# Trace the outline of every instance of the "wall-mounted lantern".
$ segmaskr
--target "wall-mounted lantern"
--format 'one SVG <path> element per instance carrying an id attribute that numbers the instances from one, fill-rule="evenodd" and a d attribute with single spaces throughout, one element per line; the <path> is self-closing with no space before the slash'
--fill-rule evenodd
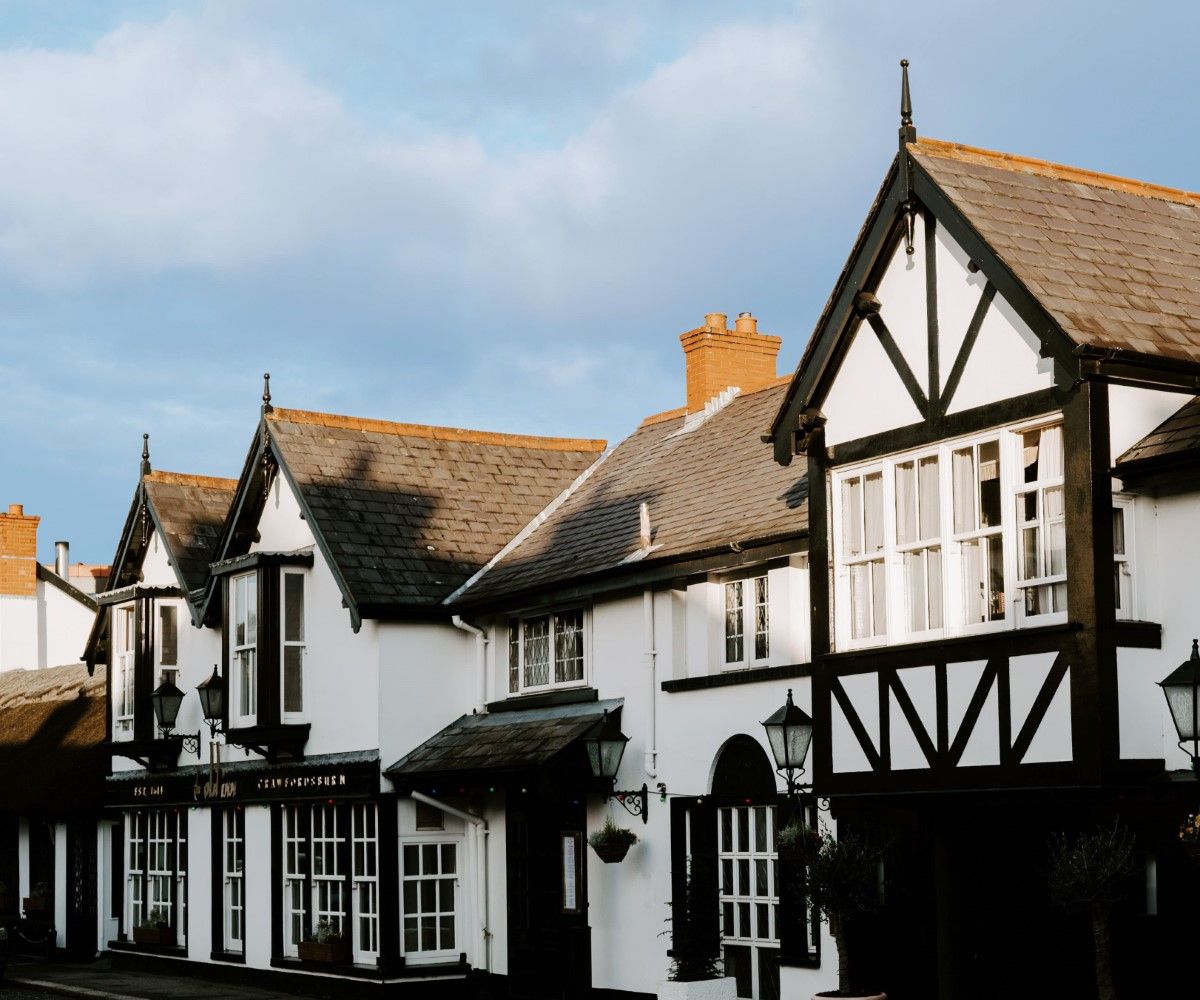
<path id="1" fill-rule="evenodd" d="M 215 664 L 211 676 L 197 686 L 203 718 L 210 728 L 210 736 L 214 736 L 223 724 L 225 693 L 225 682 L 219 672 L 219 668 Z"/>
<path id="2" fill-rule="evenodd" d="M 168 740 L 175 735 L 174 730 L 184 694 L 171 680 L 167 678 L 151 694 L 151 702 L 161 737 Z M 195 736 L 183 735 L 179 737 L 184 749 L 199 756 L 199 731 Z"/>
<path id="3" fill-rule="evenodd" d="M 1159 683 L 1166 698 L 1179 738 L 1179 746 L 1191 756 L 1193 770 L 1200 774 L 1200 642 L 1193 640 L 1191 656 Z M 1184 744 L 1191 743 L 1190 749 Z"/>
<path id="4" fill-rule="evenodd" d="M 608 782 L 614 782 L 629 738 L 621 732 L 619 726 L 612 722 L 605 711 L 601 722 L 583 741 L 593 776 Z M 630 815 L 641 816 L 643 823 L 648 823 L 648 787 L 644 782 L 640 790 L 627 791 L 615 790 L 605 795 L 605 799 L 615 797 Z"/>
<path id="5" fill-rule="evenodd" d="M 788 689 L 786 702 L 762 723 L 765 728 L 777 771 L 785 777 L 789 797 L 794 797 L 800 785 L 799 779 L 804 771 L 804 762 L 812 740 L 813 728 L 812 719 L 793 702 L 792 690 Z"/>

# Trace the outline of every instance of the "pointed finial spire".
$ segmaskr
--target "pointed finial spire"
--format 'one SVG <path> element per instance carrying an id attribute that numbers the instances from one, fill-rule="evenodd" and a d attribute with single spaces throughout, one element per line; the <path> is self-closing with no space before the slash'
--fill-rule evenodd
<path id="1" fill-rule="evenodd" d="M 1193 644 L 1191 656 L 1192 660 L 1200 660 L 1200 640 L 1193 639 Z"/>
<path id="2" fill-rule="evenodd" d="M 149 437 L 148 433 L 143 433 L 143 445 L 141 457 L 141 467 L 139 468 L 143 477 L 151 472 L 151 468 L 148 441 Z"/>
<path id="3" fill-rule="evenodd" d="M 901 126 L 912 125 L 912 110 L 910 88 L 908 71 L 909 61 L 903 58 L 900 62 L 902 70 L 901 119 Z"/>
<path id="4" fill-rule="evenodd" d="M 270 373 L 266 372 L 263 377 L 264 381 L 263 385 L 262 404 L 262 409 L 264 413 L 269 412 L 273 409 L 271 402 L 270 383 Z"/>

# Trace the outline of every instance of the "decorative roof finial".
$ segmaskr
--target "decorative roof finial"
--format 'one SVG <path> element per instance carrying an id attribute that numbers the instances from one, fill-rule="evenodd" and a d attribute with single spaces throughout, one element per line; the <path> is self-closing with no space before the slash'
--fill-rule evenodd
<path id="1" fill-rule="evenodd" d="M 141 475 L 144 476 L 151 472 L 151 468 L 148 441 L 149 437 L 148 433 L 143 433 L 143 445 L 141 457 Z"/>
<path id="2" fill-rule="evenodd" d="M 262 409 L 264 413 L 269 412 L 273 409 L 271 402 L 270 383 L 270 373 L 266 372 L 263 377 L 264 378 L 262 400 Z"/>
<path id="3" fill-rule="evenodd" d="M 901 209 L 904 214 L 904 238 L 906 254 L 912 256 L 915 252 L 914 235 L 916 210 L 912 197 L 912 168 L 906 145 L 917 142 L 917 134 L 912 117 L 912 106 L 908 71 L 909 61 L 903 58 L 900 62 L 902 71 L 901 112 L 901 121 L 899 129 L 899 155 L 898 164 L 900 172 L 902 204 Z"/>
<path id="4" fill-rule="evenodd" d="M 902 59 L 900 63 L 902 70 L 901 121 L 901 127 L 913 125 L 911 99 L 908 69 L 909 63 L 908 59 Z"/>

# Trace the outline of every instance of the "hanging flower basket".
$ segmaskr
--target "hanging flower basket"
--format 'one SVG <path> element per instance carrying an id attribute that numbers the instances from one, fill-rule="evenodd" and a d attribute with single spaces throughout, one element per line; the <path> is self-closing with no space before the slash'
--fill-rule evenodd
<path id="1" fill-rule="evenodd" d="M 1190 814 L 1179 830 L 1179 841 L 1187 857 L 1195 864 L 1200 865 L 1200 814 Z"/>
<path id="2" fill-rule="evenodd" d="M 637 836 L 630 830 L 616 826 L 609 817 L 602 828 L 589 836 L 588 842 L 601 860 L 606 864 L 619 863 L 624 859 L 632 845 L 638 842 Z"/>

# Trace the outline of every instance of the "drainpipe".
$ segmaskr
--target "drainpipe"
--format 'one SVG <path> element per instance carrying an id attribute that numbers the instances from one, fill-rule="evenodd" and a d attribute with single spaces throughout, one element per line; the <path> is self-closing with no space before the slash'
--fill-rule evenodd
<path id="1" fill-rule="evenodd" d="M 485 631 L 465 621 L 458 615 L 453 615 L 450 622 L 457 628 L 475 636 L 477 649 L 477 712 L 485 713 L 487 704 L 486 667 L 486 650 L 489 640 Z"/>
<path id="2" fill-rule="evenodd" d="M 491 933 L 489 923 L 489 875 L 488 860 L 489 828 L 487 820 L 482 816 L 459 809 L 430 796 L 417 791 L 411 791 L 411 798 L 431 806 L 471 824 L 477 832 L 476 841 L 479 845 L 477 868 L 481 873 L 482 890 L 479 894 L 479 920 L 482 942 L 485 974 L 491 972 Z"/>
<path id="3" fill-rule="evenodd" d="M 647 776 L 653 779 L 657 777 L 656 710 L 657 696 L 657 655 L 655 641 L 655 627 L 654 594 L 650 588 L 646 588 L 643 593 L 643 600 L 646 654 L 648 661 L 649 687 L 649 728 L 647 748 L 645 754 L 644 768 Z"/>

